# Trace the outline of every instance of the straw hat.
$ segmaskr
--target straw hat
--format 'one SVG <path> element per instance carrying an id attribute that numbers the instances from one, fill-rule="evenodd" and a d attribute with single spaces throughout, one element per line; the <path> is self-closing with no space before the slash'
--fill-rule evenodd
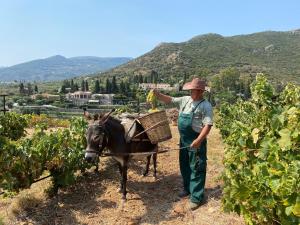
<path id="1" fill-rule="evenodd" d="M 193 90 L 191 89 L 205 90 L 206 82 L 202 80 L 199 79 L 199 78 L 195 78 L 190 82 L 188 82 L 184 84 L 183 89 L 184 90 Z"/>

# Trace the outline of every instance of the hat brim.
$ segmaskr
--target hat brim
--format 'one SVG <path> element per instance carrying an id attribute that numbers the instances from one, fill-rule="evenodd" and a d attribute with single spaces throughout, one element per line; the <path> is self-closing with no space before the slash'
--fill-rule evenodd
<path id="1" fill-rule="evenodd" d="M 200 86 L 202 87 L 196 86 L 195 86 L 191 83 L 193 82 L 186 82 L 188 83 L 184 84 L 182 90 L 205 90 L 205 86 Z"/>

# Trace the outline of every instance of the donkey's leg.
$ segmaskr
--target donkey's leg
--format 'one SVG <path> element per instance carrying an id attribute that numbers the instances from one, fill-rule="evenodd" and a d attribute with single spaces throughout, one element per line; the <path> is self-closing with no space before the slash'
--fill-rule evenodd
<path id="1" fill-rule="evenodd" d="M 157 153 L 155 153 L 151 156 L 153 156 L 153 162 L 154 170 L 153 174 L 154 178 L 157 178 Z"/>
<path id="2" fill-rule="evenodd" d="M 125 202 L 126 198 L 127 190 L 126 191 L 127 177 L 128 161 L 129 158 L 128 157 L 124 157 L 124 162 L 122 166 L 122 181 L 123 191 L 122 189 L 123 193 L 122 198 Z"/>
<path id="3" fill-rule="evenodd" d="M 145 170 L 143 174 L 143 176 L 146 176 L 148 174 L 149 170 L 150 163 L 151 157 L 151 155 L 147 156 L 147 162 Z"/>
<path id="4" fill-rule="evenodd" d="M 123 179 L 122 181 L 123 173 L 122 164 L 119 162 L 117 162 L 118 167 L 121 177 L 120 181 L 120 185 L 119 192 L 122 192 L 123 190 Z"/>

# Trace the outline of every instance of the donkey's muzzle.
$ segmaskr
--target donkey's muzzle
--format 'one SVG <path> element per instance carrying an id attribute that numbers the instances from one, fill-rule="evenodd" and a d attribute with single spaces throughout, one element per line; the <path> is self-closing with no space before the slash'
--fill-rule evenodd
<path id="1" fill-rule="evenodd" d="M 85 157 L 85 160 L 89 163 L 93 162 L 93 159 L 95 158 L 91 157 Z"/>
<path id="2" fill-rule="evenodd" d="M 97 154 L 93 152 L 86 152 L 85 155 L 85 160 L 89 163 L 94 162 L 96 160 L 97 156 Z"/>

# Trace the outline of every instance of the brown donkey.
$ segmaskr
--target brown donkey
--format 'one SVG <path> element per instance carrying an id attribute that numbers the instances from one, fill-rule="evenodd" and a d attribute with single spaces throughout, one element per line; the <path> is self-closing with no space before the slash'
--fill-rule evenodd
<path id="1" fill-rule="evenodd" d="M 157 144 L 153 144 L 149 141 L 145 141 L 148 138 L 146 133 L 143 133 L 137 137 L 143 141 L 134 141 L 126 142 L 125 135 L 125 130 L 120 120 L 112 117 L 109 115 L 115 110 L 113 110 L 105 116 L 99 117 L 99 120 L 95 120 L 93 123 L 89 124 L 86 134 L 87 142 L 87 146 L 85 152 L 85 158 L 88 162 L 92 162 L 98 159 L 99 156 L 105 148 L 109 149 L 110 153 L 114 156 L 111 156 L 116 160 L 118 164 L 121 177 L 121 185 L 122 199 L 126 201 L 126 190 L 127 174 L 128 164 L 130 157 L 130 153 L 140 153 L 151 152 L 147 157 L 147 162 L 146 169 L 144 173 L 144 176 L 148 174 L 151 155 L 153 153 L 154 173 L 155 178 L 156 176 L 156 164 L 158 147 Z M 141 132 L 143 128 L 141 126 L 136 130 L 136 134 Z M 88 116 L 87 112 L 85 112 L 85 116 Z"/>

